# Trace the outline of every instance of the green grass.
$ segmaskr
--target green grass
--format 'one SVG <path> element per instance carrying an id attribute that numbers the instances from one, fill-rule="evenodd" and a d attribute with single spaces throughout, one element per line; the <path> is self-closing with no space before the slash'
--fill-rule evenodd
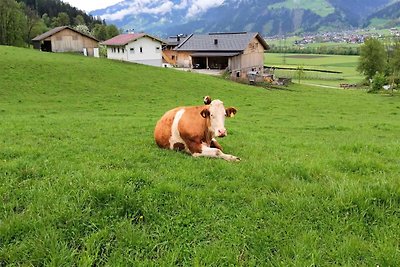
<path id="1" fill-rule="evenodd" d="M 336 74 L 306 71 L 304 79 L 310 83 L 339 87 L 339 83 L 360 83 L 363 79 L 356 70 L 358 60 L 358 56 L 330 55 L 318 55 L 296 54 L 265 53 L 265 62 L 266 66 L 287 67 L 294 67 L 303 66 L 304 68 L 342 72 L 341 74 Z M 280 77 L 285 77 L 296 78 L 296 71 L 278 70 L 274 73 Z"/>
<path id="2" fill-rule="evenodd" d="M 327 1 L 321 0 L 314 1 L 310 0 L 304 0 L 300 1 L 296 0 L 287 0 L 280 3 L 278 3 L 271 5 L 271 8 L 280 8 L 297 9 L 301 9 L 310 10 L 316 14 L 317 14 L 322 17 L 325 17 L 331 14 L 335 11 L 334 7 Z"/>
<path id="3" fill-rule="evenodd" d="M 229 265 L 248 266 L 331 266 L 396 266 L 400 261 L 400 201 L 399 98 L 353 90 L 330 90 L 294 85 L 287 90 L 270 90 L 238 84 L 218 78 L 166 69 L 70 55 L 41 53 L 36 51 L 0 46 L 0 205 L 0 266 L 225 266 Z M 153 129 L 157 120 L 167 110 L 176 106 L 201 104 L 203 95 L 210 95 L 238 108 L 238 115 L 226 121 L 229 136 L 220 141 L 226 152 L 242 157 L 242 162 L 234 163 L 216 159 L 194 158 L 182 153 L 158 149 L 153 140 Z"/>

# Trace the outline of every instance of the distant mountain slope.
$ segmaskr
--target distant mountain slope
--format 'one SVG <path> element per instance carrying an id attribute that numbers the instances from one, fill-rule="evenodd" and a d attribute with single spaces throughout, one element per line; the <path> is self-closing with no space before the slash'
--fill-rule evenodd
<path id="1" fill-rule="evenodd" d="M 400 2 L 396 2 L 368 16 L 366 21 L 364 25 L 366 26 L 380 24 L 380 26 L 385 27 L 390 27 L 399 26 L 400 24 Z"/>
<path id="2" fill-rule="evenodd" d="M 115 24 L 124 29 L 134 29 L 138 31 L 144 31 L 163 36 L 181 33 L 222 31 L 256 31 L 266 35 L 272 35 L 299 32 L 313 32 L 321 30 L 334 30 L 360 26 L 368 16 L 392 4 L 394 0 L 210 0 L 206 1 L 184 0 L 125 0 L 111 7 L 91 12 L 92 16 L 100 16 L 110 22 Z"/>

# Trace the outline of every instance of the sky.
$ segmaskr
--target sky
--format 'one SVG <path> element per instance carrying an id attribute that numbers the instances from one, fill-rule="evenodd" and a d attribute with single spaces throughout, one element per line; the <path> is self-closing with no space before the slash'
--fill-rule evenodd
<path id="1" fill-rule="evenodd" d="M 123 0 L 64 0 L 62 1 L 70 4 L 70 5 L 78 8 L 87 12 L 98 9 L 100 9 L 108 7 L 122 1 Z"/>

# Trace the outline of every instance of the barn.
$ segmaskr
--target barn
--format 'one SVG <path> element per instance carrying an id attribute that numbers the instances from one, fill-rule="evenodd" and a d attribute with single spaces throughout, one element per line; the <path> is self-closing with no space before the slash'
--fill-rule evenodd
<path id="1" fill-rule="evenodd" d="M 233 33 L 220 33 L 198 34 L 193 34 L 189 36 L 174 49 L 177 51 L 177 63 L 178 67 L 201 69 L 215 69 L 226 70 L 230 72 L 232 77 L 242 78 L 246 77 L 247 72 L 252 71 L 263 72 L 264 60 L 264 52 L 269 49 L 268 45 L 259 33 L 243 32 L 235 32 Z"/>
<path id="2" fill-rule="evenodd" d="M 61 26 L 48 31 L 32 39 L 33 44 L 35 49 L 48 52 L 77 52 L 84 53 L 89 56 L 98 56 L 99 41 L 95 38 L 89 35 L 80 32 L 68 26 Z"/>

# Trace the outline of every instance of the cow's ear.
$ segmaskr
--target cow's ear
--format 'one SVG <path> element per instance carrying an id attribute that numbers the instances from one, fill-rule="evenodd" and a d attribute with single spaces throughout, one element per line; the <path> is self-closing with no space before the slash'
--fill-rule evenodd
<path id="1" fill-rule="evenodd" d="M 237 109 L 233 107 L 228 107 L 230 108 L 226 108 L 225 113 L 226 116 L 229 117 L 234 117 L 237 112 Z"/>
<path id="2" fill-rule="evenodd" d="M 203 99 L 203 101 L 205 105 L 209 105 L 212 101 L 210 96 L 205 96 Z"/>
<path id="3" fill-rule="evenodd" d="M 210 116 L 210 111 L 207 109 L 203 109 L 200 114 L 202 114 L 200 115 L 204 118 L 206 118 Z"/>

